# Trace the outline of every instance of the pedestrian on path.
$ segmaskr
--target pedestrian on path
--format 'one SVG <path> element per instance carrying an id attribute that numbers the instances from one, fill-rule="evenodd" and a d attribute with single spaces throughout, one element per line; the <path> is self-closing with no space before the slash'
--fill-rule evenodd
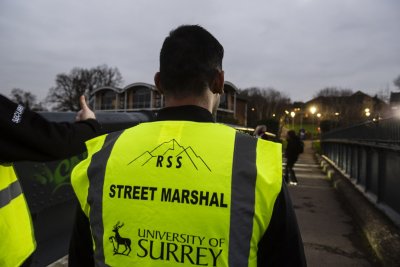
<path id="1" fill-rule="evenodd" d="M 295 174 L 294 169 L 293 169 L 295 164 L 298 159 L 299 154 L 303 153 L 304 148 L 304 144 L 303 143 L 293 130 L 289 130 L 287 134 L 287 144 L 285 152 L 286 161 L 286 165 L 284 177 L 284 182 L 285 180 L 286 184 L 297 185 L 298 181 Z"/>

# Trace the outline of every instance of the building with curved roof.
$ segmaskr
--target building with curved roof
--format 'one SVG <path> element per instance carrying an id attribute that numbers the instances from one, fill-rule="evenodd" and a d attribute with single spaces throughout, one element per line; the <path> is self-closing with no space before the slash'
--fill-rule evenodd
<path id="1" fill-rule="evenodd" d="M 159 93 L 155 86 L 151 84 L 139 82 L 132 83 L 122 88 L 118 88 L 107 86 L 98 88 L 93 91 L 91 95 L 92 96 L 93 110 L 98 111 L 128 112 L 133 111 L 151 111 L 156 113 L 159 109 L 164 107 L 165 104 L 163 95 Z M 247 124 L 247 101 L 244 99 L 238 98 L 238 88 L 232 83 L 228 81 L 225 81 L 224 88 L 224 93 L 221 97 L 221 101 L 217 113 L 217 121 L 244 126 Z"/>

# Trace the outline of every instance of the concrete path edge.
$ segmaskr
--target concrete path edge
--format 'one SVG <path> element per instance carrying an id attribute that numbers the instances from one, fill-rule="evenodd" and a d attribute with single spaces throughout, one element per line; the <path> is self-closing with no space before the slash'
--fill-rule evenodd
<path id="1" fill-rule="evenodd" d="M 332 182 L 334 187 L 343 197 L 347 206 L 350 210 L 353 217 L 360 227 L 362 231 L 379 260 L 382 262 L 383 266 L 399 266 L 400 262 L 400 229 L 384 214 L 363 195 L 353 184 L 348 178 L 344 176 L 340 169 L 331 161 L 327 157 L 316 154 L 316 157 L 322 168 Z"/>

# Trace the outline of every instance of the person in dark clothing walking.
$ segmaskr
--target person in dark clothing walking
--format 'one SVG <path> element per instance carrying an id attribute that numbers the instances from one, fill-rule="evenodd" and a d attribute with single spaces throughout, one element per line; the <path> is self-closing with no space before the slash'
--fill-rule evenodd
<path id="1" fill-rule="evenodd" d="M 302 141 L 300 139 L 293 130 L 289 130 L 287 134 L 287 144 L 285 152 L 286 161 L 286 165 L 284 177 L 284 181 L 288 184 L 297 185 L 298 181 L 296 177 L 295 173 L 293 169 L 295 164 L 298 159 L 299 154 L 302 153 L 303 147 Z"/>

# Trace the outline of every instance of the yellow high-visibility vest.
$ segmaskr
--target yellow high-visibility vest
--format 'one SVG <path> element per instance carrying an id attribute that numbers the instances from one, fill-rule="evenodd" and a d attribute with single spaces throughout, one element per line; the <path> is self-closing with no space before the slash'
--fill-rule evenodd
<path id="1" fill-rule="evenodd" d="M 8 166 L 0 165 L 0 266 L 5 267 L 11 267 L 20 266 L 32 253 L 36 247 L 32 223 L 29 210 L 21 188 L 12 166 Z"/>
<path id="2" fill-rule="evenodd" d="M 271 217 L 275 201 L 281 189 L 282 178 L 281 161 L 281 145 L 236 132 L 233 128 L 219 124 L 182 121 L 161 121 L 144 123 L 124 131 L 111 133 L 88 141 L 88 158 L 75 167 L 71 177 L 73 187 L 83 210 L 89 219 L 95 250 L 95 261 L 98 266 L 256 266 L 258 243 L 266 231 Z"/>

